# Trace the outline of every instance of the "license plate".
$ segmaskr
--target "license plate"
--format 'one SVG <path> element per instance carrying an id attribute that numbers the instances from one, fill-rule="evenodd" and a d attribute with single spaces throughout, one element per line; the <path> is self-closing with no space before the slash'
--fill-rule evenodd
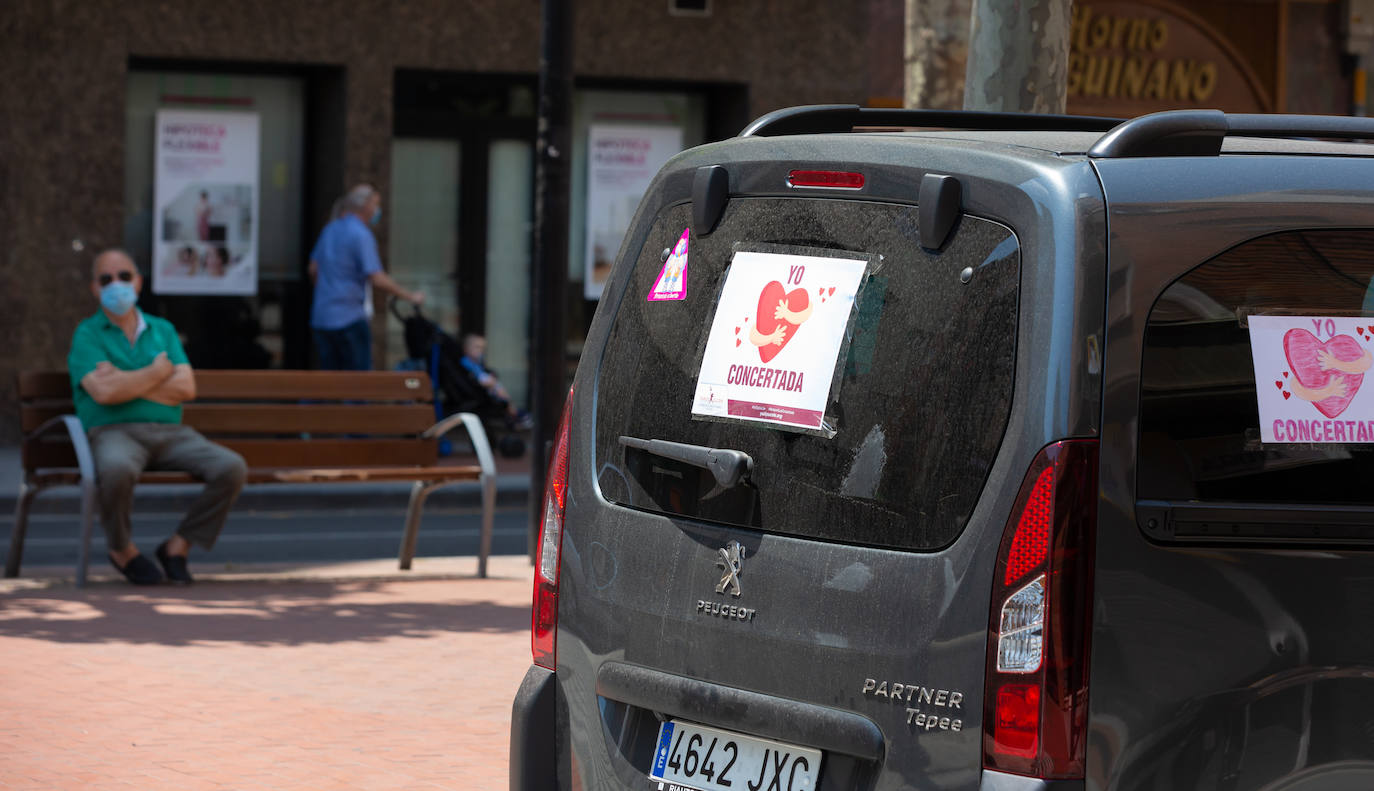
<path id="1" fill-rule="evenodd" d="M 809 791 L 815 788 L 822 756 L 820 751 L 679 721 L 668 721 L 661 725 L 658 742 L 649 776 L 653 779 L 683 787 L 705 791 Z"/>

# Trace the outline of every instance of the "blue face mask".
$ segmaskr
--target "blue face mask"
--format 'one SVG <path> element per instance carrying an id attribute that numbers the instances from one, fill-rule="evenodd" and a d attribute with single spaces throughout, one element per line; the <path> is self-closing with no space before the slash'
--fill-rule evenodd
<path id="1" fill-rule="evenodd" d="M 378 206 L 374 211 L 369 221 L 370 225 L 376 227 L 379 223 L 382 216 L 382 209 Z"/>
<path id="2" fill-rule="evenodd" d="M 138 296 L 131 283 L 120 281 L 113 281 L 101 289 L 101 304 L 105 309 L 118 316 L 122 316 L 128 313 L 136 304 Z"/>

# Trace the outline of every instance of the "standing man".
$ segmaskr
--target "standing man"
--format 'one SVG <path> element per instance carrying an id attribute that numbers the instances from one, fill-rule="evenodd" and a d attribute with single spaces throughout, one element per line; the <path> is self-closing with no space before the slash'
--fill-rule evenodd
<path id="1" fill-rule="evenodd" d="M 405 290 L 383 271 L 375 238 L 369 226 L 375 226 L 381 216 L 381 196 L 375 188 L 365 184 L 354 187 L 341 200 L 341 208 L 322 231 L 310 256 L 309 271 L 314 283 L 311 323 L 321 368 L 328 370 L 371 370 L 371 333 L 365 304 L 368 285 L 418 305 L 424 301 L 423 293 Z"/>
<path id="2" fill-rule="evenodd" d="M 237 454 L 210 441 L 181 423 L 182 402 L 195 398 L 195 378 L 174 327 L 164 319 L 143 314 L 135 305 L 143 282 L 131 258 L 121 250 L 108 250 L 94 258 L 91 289 L 101 308 L 77 326 L 67 361 L 76 412 L 89 436 L 96 472 L 101 515 L 110 561 L 132 584 L 158 584 L 164 578 L 183 584 L 193 582 L 186 561 L 191 544 L 211 549 L 246 478 L 245 461 Z M 132 541 L 130 520 L 134 485 L 144 469 L 187 471 L 207 484 L 172 535 L 154 551 L 162 570 L 141 554 Z"/>

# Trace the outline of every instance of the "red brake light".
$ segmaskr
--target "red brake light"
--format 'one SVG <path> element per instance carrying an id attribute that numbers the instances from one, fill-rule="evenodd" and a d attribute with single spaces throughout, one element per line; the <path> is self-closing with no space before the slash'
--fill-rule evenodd
<path id="1" fill-rule="evenodd" d="M 1052 444 L 1039 453 L 1027 474 L 1000 545 L 990 617 L 984 702 L 984 767 L 1048 779 L 1083 778 L 1085 765 L 1090 621 L 1092 609 L 1093 544 L 1096 528 L 1098 443 L 1094 440 L 1073 440 Z"/>
<path id="2" fill-rule="evenodd" d="M 788 185 L 792 187 L 816 187 L 846 189 L 861 189 L 866 182 L 863 173 L 851 172 L 808 170 L 794 170 L 789 172 L 787 180 Z"/>
<path id="3" fill-rule="evenodd" d="M 1004 585 L 1010 585 L 1020 580 L 1044 562 L 1048 553 L 1053 511 L 1054 466 L 1047 466 L 1037 478 L 1019 518 L 1008 557 Z"/>
<path id="4" fill-rule="evenodd" d="M 995 742 L 1005 754 L 1034 759 L 1038 750 L 1040 713 L 1040 686 L 1008 684 L 997 690 L 995 733 Z"/>
<path id="5" fill-rule="evenodd" d="M 539 554 L 534 577 L 531 637 L 534 663 L 553 671 L 556 664 L 556 645 L 559 567 L 568 482 L 569 435 L 569 423 L 572 410 L 572 392 L 570 388 L 564 407 L 550 457 L 545 490 L 544 509 L 539 541 Z"/>

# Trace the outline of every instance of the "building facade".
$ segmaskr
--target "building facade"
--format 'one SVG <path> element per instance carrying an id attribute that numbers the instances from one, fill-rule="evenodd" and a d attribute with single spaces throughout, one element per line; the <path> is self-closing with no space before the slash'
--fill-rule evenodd
<path id="1" fill-rule="evenodd" d="M 383 259 L 396 280 L 427 293 L 426 313 L 448 331 L 485 331 L 493 367 L 522 396 L 528 362 L 529 271 L 540 14 L 539 0 L 275 0 L 85 3 L 51 0 L 12 0 L 0 18 L 0 233 L 0 335 L 10 340 L 0 350 L 0 441 L 15 440 L 14 372 L 63 364 L 73 326 L 95 308 L 86 286 L 92 253 L 112 245 L 129 248 L 148 281 L 141 307 L 173 319 L 198 367 L 310 367 L 308 254 L 337 197 L 352 183 L 371 182 L 383 190 L 386 210 L 377 230 Z M 652 155 L 733 135 L 752 117 L 783 105 L 867 100 L 869 6 L 844 0 L 579 0 L 575 10 L 574 181 L 569 328 L 574 340 L 593 309 L 587 259 L 615 256 L 614 223 L 627 223 L 626 188 L 611 169 L 589 165 L 588 145 L 652 145 Z M 163 112 L 186 118 L 255 117 L 258 170 L 227 186 L 212 171 L 167 195 Z M 223 249 L 234 271 L 251 260 L 256 278 L 250 293 L 190 293 L 207 284 L 187 278 L 170 294 L 180 270 L 163 252 L 182 239 L 204 259 Z M 379 304 L 373 321 L 378 365 L 390 367 L 406 354 L 398 322 Z M 200 200 L 209 221 L 191 219 Z M 589 188 L 588 172 L 610 186 Z"/>
<path id="2" fill-rule="evenodd" d="M 386 208 L 376 233 L 391 276 L 428 296 L 424 312 L 448 332 L 477 331 L 489 336 L 489 360 L 520 401 L 527 391 L 540 1 L 536 0 L 268 0 L 92 3 L 63 0 L 9 0 L 0 25 L 0 338 L 0 443 L 15 441 L 14 372 L 63 366 L 72 328 L 95 308 L 86 286 L 91 256 L 107 246 L 127 247 L 146 276 L 142 307 L 177 324 L 195 366 L 311 368 L 309 250 L 337 199 L 350 184 L 367 181 L 382 189 Z M 567 315 L 572 355 L 595 307 L 597 286 L 636 201 L 636 175 L 618 166 L 633 160 L 647 167 L 672 151 L 734 135 L 750 118 L 787 105 L 835 102 L 893 106 L 902 102 L 904 21 L 908 0 L 576 0 L 573 191 Z M 1260 112 L 1351 113 L 1360 72 L 1349 43 L 1353 0 L 1086 0 L 1075 4 L 1069 71 L 1070 113 L 1130 115 L 1185 105 Z M 227 180 L 212 171 L 176 180 L 168 119 L 251 119 L 254 166 Z M 940 0 L 937 38 L 943 42 L 941 95 L 960 96 L 970 0 Z M 378 304 L 373 320 L 377 365 L 389 368 L 407 356 L 401 322 Z M 242 274 L 232 289 L 206 272 Z"/>

